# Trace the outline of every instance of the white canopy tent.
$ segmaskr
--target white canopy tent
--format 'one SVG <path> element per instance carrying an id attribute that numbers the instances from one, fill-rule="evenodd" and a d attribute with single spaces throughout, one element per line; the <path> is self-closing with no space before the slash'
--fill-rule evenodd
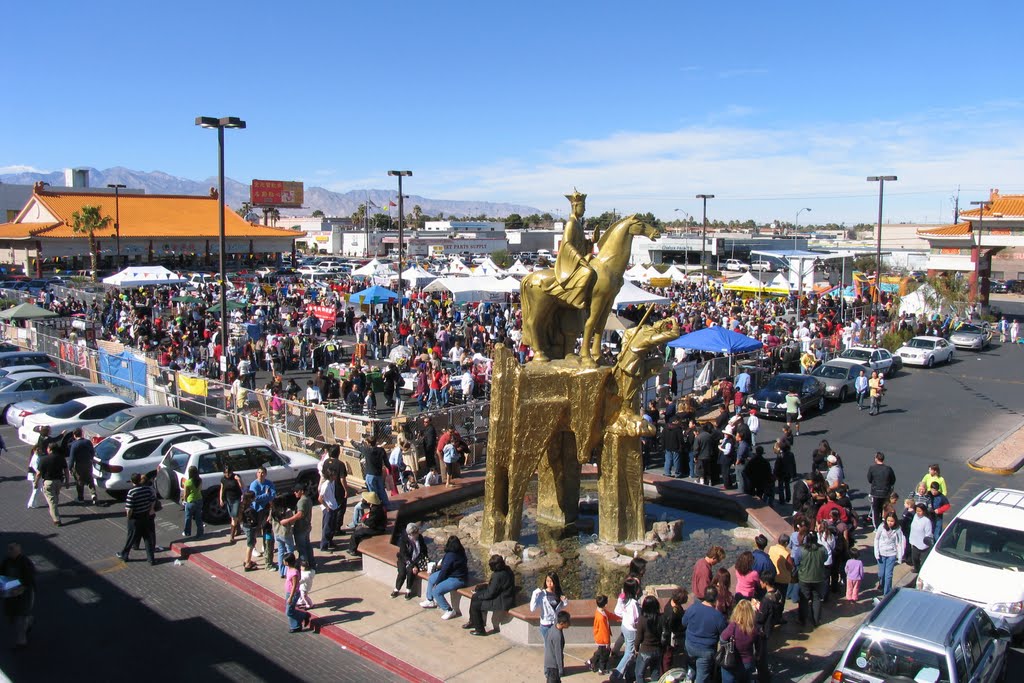
<path id="1" fill-rule="evenodd" d="M 352 276 L 365 277 L 369 277 L 374 276 L 381 265 L 382 265 L 380 261 L 375 258 L 369 262 L 352 271 Z"/>
<path id="2" fill-rule="evenodd" d="M 449 264 L 443 271 L 445 274 L 454 275 L 471 275 L 471 269 L 457 256 L 453 256 Z"/>
<path id="3" fill-rule="evenodd" d="M 688 281 L 686 273 L 673 264 L 668 269 L 661 277 L 670 277 L 673 283 L 684 282 Z"/>
<path id="4" fill-rule="evenodd" d="M 521 260 L 517 259 L 513 265 L 508 269 L 507 273 L 510 275 L 520 276 L 524 276 L 530 273 L 531 271 L 528 267 L 523 264 Z"/>
<path id="5" fill-rule="evenodd" d="M 645 275 L 647 270 L 642 264 L 637 264 L 625 271 L 624 276 L 627 280 L 641 280 Z"/>
<path id="6" fill-rule="evenodd" d="M 162 266 L 156 265 L 154 266 L 147 266 L 129 267 L 115 274 L 103 279 L 103 283 L 117 287 L 126 288 L 185 283 L 186 279 Z"/>
<path id="7" fill-rule="evenodd" d="M 481 275 L 500 276 L 506 274 L 506 271 L 500 268 L 490 257 L 486 257 L 483 262 L 473 269 L 473 275 Z"/>
<path id="8" fill-rule="evenodd" d="M 408 282 L 412 287 L 422 287 L 437 279 L 437 276 L 429 272 L 417 265 L 409 268 L 401 274 L 404 282 Z"/>
<path id="9" fill-rule="evenodd" d="M 922 284 L 918 289 L 902 297 L 900 301 L 899 311 L 901 315 L 922 315 L 929 316 L 937 314 L 945 314 L 949 313 L 949 307 L 939 299 L 933 287 L 927 284 Z"/>
<path id="10" fill-rule="evenodd" d="M 442 277 L 423 288 L 424 292 L 435 292 L 446 291 L 451 294 L 456 303 L 463 303 L 483 301 L 488 302 L 504 302 L 509 289 L 510 285 L 496 278 L 487 276 L 470 276 L 466 277 Z M 519 283 L 515 282 L 517 292 Z"/>
<path id="11" fill-rule="evenodd" d="M 646 282 L 648 282 L 652 279 L 657 278 L 661 278 L 665 277 L 658 269 L 651 265 L 646 270 L 644 274 L 641 279 Z"/>
<path id="12" fill-rule="evenodd" d="M 613 308 L 618 308 L 629 305 L 650 304 L 666 304 L 670 303 L 670 299 L 666 297 L 657 295 L 642 289 L 627 281 L 623 284 L 613 303 Z"/>

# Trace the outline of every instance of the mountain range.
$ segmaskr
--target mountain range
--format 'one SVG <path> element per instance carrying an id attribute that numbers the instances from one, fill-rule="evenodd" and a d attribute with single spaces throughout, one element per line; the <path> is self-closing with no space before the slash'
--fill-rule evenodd
<path id="1" fill-rule="evenodd" d="M 105 188 L 107 184 L 122 184 L 131 189 L 143 189 L 148 194 L 206 195 L 218 183 L 216 178 L 197 181 L 170 175 L 159 171 L 145 172 L 119 167 L 102 170 L 88 167 L 90 187 Z M 327 216 L 349 216 L 368 200 L 379 206 L 386 207 L 389 201 L 397 202 L 397 191 L 381 189 L 353 190 L 341 193 L 314 186 L 305 186 L 304 191 L 305 209 L 281 209 L 282 216 L 307 216 L 315 210 L 320 210 Z M 502 218 L 514 213 L 522 215 L 541 214 L 540 210 L 531 206 L 494 202 L 433 199 L 416 195 L 408 195 L 406 202 L 406 213 L 410 213 L 417 204 L 425 215 L 436 217 L 441 214 L 448 218 L 485 215 L 489 217 Z M 64 171 L 48 173 L 25 172 L 0 175 L 1 183 L 30 185 L 43 180 L 56 188 L 65 185 Z M 249 185 L 225 177 L 225 200 L 230 207 L 237 208 L 250 199 Z"/>

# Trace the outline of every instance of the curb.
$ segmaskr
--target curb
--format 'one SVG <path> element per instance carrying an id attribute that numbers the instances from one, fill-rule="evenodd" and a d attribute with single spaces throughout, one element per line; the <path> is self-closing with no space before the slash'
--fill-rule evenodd
<path id="1" fill-rule="evenodd" d="M 443 683 L 443 680 L 429 674 L 360 638 L 338 626 L 328 624 L 321 627 L 320 634 L 353 653 L 413 683 Z M 194 551 L 184 542 L 172 542 L 169 548 L 170 552 L 208 572 L 237 590 L 250 596 L 278 612 L 284 613 L 281 596 L 273 592 L 199 553 Z M 313 618 L 318 620 L 322 617 L 311 611 Z"/>
<path id="2" fill-rule="evenodd" d="M 980 449 L 980 453 L 966 462 L 967 466 L 974 470 L 982 472 L 1004 476 L 1014 475 L 1024 465 L 1024 454 L 1018 457 L 1017 461 L 1010 467 L 990 467 L 978 463 L 994 448 L 1000 443 L 1024 428 L 1024 420 L 1017 424 L 996 437 Z"/>

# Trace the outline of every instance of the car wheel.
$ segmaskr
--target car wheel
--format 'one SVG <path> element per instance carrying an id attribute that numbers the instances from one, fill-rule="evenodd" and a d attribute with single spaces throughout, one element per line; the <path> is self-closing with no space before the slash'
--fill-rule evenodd
<path id="1" fill-rule="evenodd" d="M 848 392 L 847 387 L 843 386 L 840 390 L 838 400 L 841 404 L 847 400 Z"/>
<path id="2" fill-rule="evenodd" d="M 817 403 L 817 410 L 820 412 L 824 410 L 825 406 L 825 400 L 824 396 L 820 396 Z"/>
<path id="3" fill-rule="evenodd" d="M 164 500 L 176 500 L 178 493 L 178 488 L 173 480 L 175 478 L 164 471 L 160 471 L 157 476 L 157 492 Z"/>
<path id="4" fill-rule="evenodd" d="M 7 412 L 11 406 L 7 405 L 0 408 L 0 424 L 9 424 L 7 420 Z"/>
<path id="5" fill-rule="evenodd" d="M 948 356 L 946 362 L 948 364 L 952 363 L 952 362 L 954 358 L 954 353 L 951 351 Z"/>
<path id="6" fill-rule="evenodd" d="M 934 367 L 934 356 L 929 356 L 926 362 L 926 368 L 930 368 Z"/>
<path id="7" fill-rule="evenodd" d="M 203 517 L 205 522 L 211 524 L 224 524 L 230 521 L 229 515 L 226 507 L 221 505 L 219 501 L 219 490 L 213 489 L 204 494 L 203 511 Z"/>

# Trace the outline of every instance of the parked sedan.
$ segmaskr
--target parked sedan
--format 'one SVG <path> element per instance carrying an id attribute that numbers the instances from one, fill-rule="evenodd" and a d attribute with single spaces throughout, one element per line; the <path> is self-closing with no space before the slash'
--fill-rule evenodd
<path id="1" fill-rule="evenodd" d="M 957 348 L 980 351 L 987 347 L 991 341 L 993 334 L 992 330 L 988 323 L 979 323 L 975 324 L 964 324 L 957 328 L 950 336 L 949 341 Z"/>
<path id="2" fill-rule="evenodd" d="M 831 360 L 813 370 L 812 375 L 825 385 L 825 397 L 843 402 L 850 398 L 856 396 L 855 382 L 862 370 L 866 377 L 870 377 L 871 369 L 867 366 L 852 360 L 838 358 Z"/>
<path id="3" fill-rule="evenodd" d="M 7 424 L 19 429 L 28 416 L 45 411 L 55 406 L 86 396 L 116 396 L 111 390 L 103 385 L 95 383 L 74 381 L 71 385 L 53 388 L 37 399 L 18 402 L 8 407 L 2 415 Z"/>
<path id="4" fill-rule="evenodd" d="M 59 375 L 46 371 L 26 373 L 0 378 L 0 414 L 4 413 L 9 406 L 21 401 L 37 399 L 43 397 L 48 390 L 58 387 L 71 386 L 71 381 Z"/>
<path id="5" fill-rule="evenodd" d="M 135 406 L 115 413 L 101 421 L 84 429 L 84 436 L 96 444 L 113 434 L 169 425 L 194 425 L 201 426 L 212 432 L 222 434 L 234 432 L 234 425 L 224 420 L 193 415 L 175 408 L 160 406 Z"/>
<path id="6" fill-rule="evenodd" d="M 765 386 L 748 397 L 747 402 L 748 407 L 757 408 L 759 415 L 771 418 L 786 418 L 786 396 L 794 389 L 800 398 L 801 413 L 815 407 L 819 412 L 825 409 L 825 385 L 812 375 L 807 375 L 788 373 L 782 373 L 772 378 Z"/>
<path id="7" fill-rule="evenodd" d="M 902 358 L 892 355 L 887 349 L 867 347 L 851 347 L 840 354 L 839 358 L 847 359 L 864 364 L 877 371 L 886 377 L 891 377 L 902 368 Z"/>
<path id="8" fill-rule="evenodd" d="M 28 416 L 18 430 L 18 437 L 24 443 L 34 446 L 38 440 L 38 429 L 44 425 L 50 426 L 53 437 L 99 421 L 132 405 L 123 399 L 110 396 L 86 396 L 53 407 L 43 412 Z"/>
<path id="9" fill-rule="evenodd" d="M 955 347 L 942 337 L 930 336 L 917 336 L 907 341 L 896 353 L 906 365 L 917 365 L 930 368 L 939 363 L 952 361 Z"/>

